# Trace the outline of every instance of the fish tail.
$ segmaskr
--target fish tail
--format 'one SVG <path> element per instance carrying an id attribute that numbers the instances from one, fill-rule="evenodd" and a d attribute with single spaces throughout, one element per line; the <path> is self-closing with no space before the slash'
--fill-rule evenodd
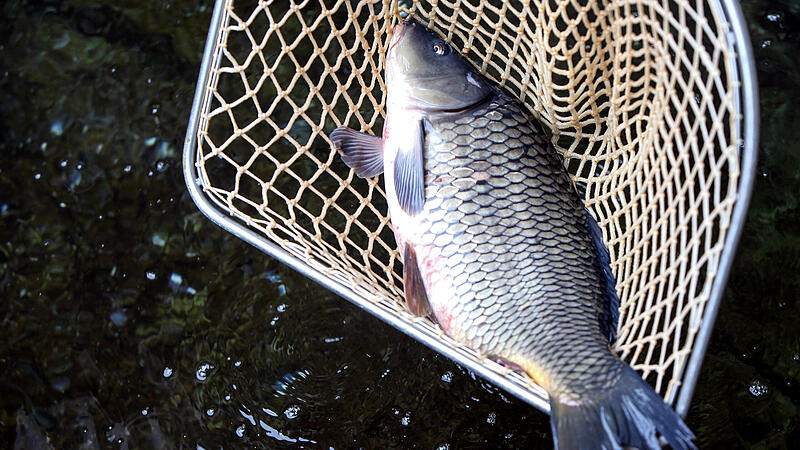
<path id="1" fill-rule="evenodd" d="M 644 449 L 661 449 L 656 432 L 674 449 L 697 449 L 692 442 L 694 435 L 678 416 L 633 369 L 622 362 L 617 361 L 624 366 L 616 384 L 611 388 L 598 393 L 590 399 L 576 401 L 551 393 L 551 425 L 556 449 L 619 449 L 623 445 Z"/>

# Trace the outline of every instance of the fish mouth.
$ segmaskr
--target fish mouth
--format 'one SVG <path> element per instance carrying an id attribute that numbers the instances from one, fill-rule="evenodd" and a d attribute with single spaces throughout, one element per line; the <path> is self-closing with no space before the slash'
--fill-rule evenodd
<path id="1" fill-rule="evenodd" d="M 411 22 L 410 20 L 403 20 L 395 25 L 392 31 L 392 39 L 391 39 L 388 53 L 391 55 L 394 49 L 401 40 Z"/>

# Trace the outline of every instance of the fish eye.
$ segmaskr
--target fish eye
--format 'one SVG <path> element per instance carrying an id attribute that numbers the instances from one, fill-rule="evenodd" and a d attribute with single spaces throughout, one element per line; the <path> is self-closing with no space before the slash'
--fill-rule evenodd
<path id="1" fill-rule="evenodd" d="M 432 51 L 437 55 L 441 56 L 445 55 L 450 52 L 448 51 L 449 47 L 444 43 L 440 41 L 436 41 L 432 46 Z"/>

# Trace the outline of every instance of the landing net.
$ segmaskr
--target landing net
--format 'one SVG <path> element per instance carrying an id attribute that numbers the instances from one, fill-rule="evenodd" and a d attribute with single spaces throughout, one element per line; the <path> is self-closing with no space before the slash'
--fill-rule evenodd
<path id="1" fill-rule="evenodd" d="M 621 304 L 617 350 L 671 404 L 686 390 L 678 413 L 685 414 L 738 233 L 749 187 L 753 121 L 748 88 L 747 41 L 743 42 L 737 7 L 724 7 L 714 1 L 576 0 L 505 2 L 443 1 L 415 2 L 407 11 L 450 41 L 487 76 L 518 97 L 548 129 L 587 206 L 599 223 L 610 252 Z M 221 225 L 270 252 L 392 324 L 547 411 L 547 394 L 523 375 L 504 368 L 445 336 L 437 325 L 407 313 L 402 300 L 402 268 L 386 212 L 382 178 L 363 180 L 354 176 L 333 150 L 328 134 L 340 124 L 380 135 L 385 113 L 384 60 L 392 26 L 399 20 L 396 1 L 325 1 L 282 2 L 221 0 L 212 28 L 186 148 L 187 176 L 197 204 Z M 687 382 L 687 367 L 695 349 L 699 354 Z"/>

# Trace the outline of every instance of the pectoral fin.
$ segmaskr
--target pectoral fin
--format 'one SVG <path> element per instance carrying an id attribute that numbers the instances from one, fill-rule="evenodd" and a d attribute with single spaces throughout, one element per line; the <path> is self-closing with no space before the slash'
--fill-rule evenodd
<path id="1" fill-rule="evenodd" d="M 432 312 L 417 261 L 416 253 L 412 245 L 406 244 L 404 251 L 404 260 L 403 264 L 404 280 L 404 290 L 407 307 L 411 313 L 421 317 L 427 316 Z"/>
<path id="2" fill-rule="evenodd" d="M 333 142 L 336 149 L 341 153 L 342 159 L 346 165 L 355 171 L 357 176 L 363 178 L 367 178 L 377 176 L 384 172 L 384 163 L 382 142 L 381 138 L 361 132 L 345 127 L 338 127 L 330 134 L 330 138 Z"/>
<path id="3" fill-rule="evenodd" d="M 422 210 L 424 203 L 424 170 L 423 145 L 424 139 L 423 122 L 419 120 L 407 141 L 407 144 L 399 148 L 395 164 L 394 179 L 398 201 L 402 209 L 409 215 L 416 215 Z"/>

